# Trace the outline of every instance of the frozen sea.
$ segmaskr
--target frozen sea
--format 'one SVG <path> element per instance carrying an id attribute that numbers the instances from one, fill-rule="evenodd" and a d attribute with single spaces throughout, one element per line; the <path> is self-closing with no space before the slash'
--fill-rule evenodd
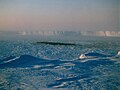
<path id="1" fill-rule="evenodd" d="M 67 38 L 66 40 L 61 38 L 62 39 L 56 39 L 48 38 L 50 39 L 35 38 L 27 39 L 29 38 L 15 39 L 10 38 L 12 39 L 10 40 L 5 38 L 1 38 L 0 41 L 0 90 L 120 90 L 120 56 L 116 54 L 120 49 L 120 39 L 118 38 L 111 38 L 89 39 L 91 38 L 85 39 L 86 40 L 80 38 L 76 39 L 71 39 Z M 66 45 L 60 45 L 58 44 L 54 45 L 45 43 L 35 43 L 38 42 L 44 42 L 42 41 L 49 42 L 62 43 L 66 43 Z M 79 56 L 83 54 L 87 57 L 79 59 Z M 67 45 L 70 43 L 74 44 L 76 45 Z"/>

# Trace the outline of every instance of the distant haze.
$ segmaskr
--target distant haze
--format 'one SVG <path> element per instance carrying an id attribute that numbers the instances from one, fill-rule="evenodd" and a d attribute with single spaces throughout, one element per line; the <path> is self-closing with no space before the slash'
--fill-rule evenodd
<path id="1" fill-rule="evenodd" d="M 30 31 L 34 30 L 38 31 L 47 30 L 52 31 L 50 30 L 65 31 L 90 31 L 120 31 L 120 22 L 119 24 L 120 16 L 120 0 L 0 0 L 0 31 Z"/>

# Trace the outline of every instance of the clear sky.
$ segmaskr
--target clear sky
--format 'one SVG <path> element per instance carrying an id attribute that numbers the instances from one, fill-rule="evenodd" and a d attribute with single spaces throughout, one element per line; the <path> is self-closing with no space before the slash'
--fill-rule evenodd
<path id="1" fill-rule="evenodd" d="M 118 3 L 120 0 L 0 0 L 0 31 L 11 30 L 82 30 L 80 31 L 87 30 L 110 30 L 114 31 L 116 30 L 120 30 L 119 27 L 120 26 L 119 21 L 120 17 L 119 16 L 119 8 L 120 3 Z"/>

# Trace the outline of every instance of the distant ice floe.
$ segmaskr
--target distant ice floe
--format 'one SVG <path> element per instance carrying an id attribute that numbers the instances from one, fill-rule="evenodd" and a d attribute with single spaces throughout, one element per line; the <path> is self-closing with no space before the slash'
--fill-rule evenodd
<path id="1" fill-rule="evenodd" d="M 55 35 L 60 36 L 67 36 L 65 35 L 70 36 L 99 36 L 112 37 L 120 37 L 120 31 L 53 31 L 55 30 L 51 31 L 49 31 L 45 30 L 47 31 L 21 31 L 20 30 L 19 35 L 24 35 L 22 36 L 27 35 L 38 35 L 51 36 L 57 36 Z"/>

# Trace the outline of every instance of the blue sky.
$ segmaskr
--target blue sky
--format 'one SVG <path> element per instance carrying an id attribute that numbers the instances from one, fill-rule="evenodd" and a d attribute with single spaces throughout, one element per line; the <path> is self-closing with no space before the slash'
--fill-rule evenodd
<path id="1" fill-rule="evenodd" d="M 119 30 L 119 18 L 120 20 L 119 13 L 119 4 L 120 6 L 119 0 L 0 0 L 0 29 L 1 31 L 6 30 L 48 30 L 79 30 L 83 31 L 100 30 L 110 30 L 114 31 L 115 30 Z"/>

